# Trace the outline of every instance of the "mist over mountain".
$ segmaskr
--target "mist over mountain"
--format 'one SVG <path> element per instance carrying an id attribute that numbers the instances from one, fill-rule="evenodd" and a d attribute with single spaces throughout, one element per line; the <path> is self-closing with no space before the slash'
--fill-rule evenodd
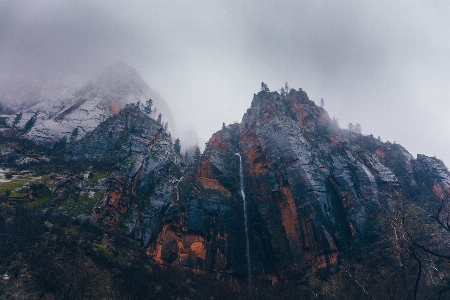
<path id="1" fill-rule="evenodd" d="M 8 80 L 21 77 L 48 81 L 77 81 L 80 85 L 95 77 L 115 61 L 122 61 L 138 70 L 144 80 L 159 92 L 169 104 L 180 131 L 191 127 L 205 143 L 217 127 L 241 120 L 240 112 L 248 108 L 244 100 L 258 89 L 262 80 L 273 90 L 278 90 L 286 81 L 308 91 L 310 98 L 317 102 L 322 98 L 329 113 L 339 119 L 342 127 L 350 123 L 360 123 L 364 132 L 404 145 L 414 154 L 425 153 L 439 157 L 449 164 L 450 135 L 447 129 L 450 125 L 448 117 L 449 73 L 450 6 L 445 2 L 405 2 L 379 1 L 375 2 L 283 1 L 274 3 L 182 1 L 135 1 L 131 4 L 123 1 L 55 1 L 5 0 L 0 2 L 0 78 Z M 192 119 L 198 112 L 203 118 Z"/>
<path id="2" fill-rule="evenodd" d="M 0 102 L 3 108 L 16 113 L 23 112 L 22 118 L 17 125 L 23 127 L 33 115 L 37 113 L 37 122 L 27 136 L 36 140 L 47 141 L 55 141 L 60 139 L 64 136 L 69 137 L 74 128 L 80 128 L 80 138 L 87 132 L 93 130 L 99 123 L 112 115 L 116 114 L 128 104 L 139 102 L 143 103 L 152 98 L 155 117 L 161 113 L 163 122 L 167 122 L 171 131 L 177 135 L 176 125 L 169 107 L 161 95 L 150 88 L 135 69 L 123 63 L 116 63 L 101 71 L 97 77 L 82 81 L 82 83 L 55 81 L 49 82 L 44 79 L 40 81 L 36 78 L 19 78 L 2 81 L 3 87 Z M 15 114 L 8 119 L 9 125 L 13 122 Z"/>

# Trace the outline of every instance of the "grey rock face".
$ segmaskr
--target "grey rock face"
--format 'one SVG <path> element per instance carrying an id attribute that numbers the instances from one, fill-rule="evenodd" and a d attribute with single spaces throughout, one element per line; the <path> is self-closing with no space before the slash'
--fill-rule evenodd
<path id="1" fill-rule="evenodd" d="M 101 220 L 112 225 L 118 225 L 123 216 L 129 234 L 142 241 L 145 247 L 161 231 L 163 218 L 173 201 L 172 192 L 180 162 L 172 147 L 172 142 L 170 136 L 159 123 L 145 115 L 136 104 L 129 104 L 117 115 L 107 120 L 77 143 L 70 148 L 71 160 L 96 160 L 101 162 L 119 164 L 120 170 L 112 174 L 108 181 L 108 188 L 103 199 L 98 204 L 93 215 L 93 220 Z"/>
<path id="2" fill-rule="evenodd" d="M 155 242 L 150 247 L 150 252 L 160 264 L 187 264 L 202 269 L 234 273 L 247 273 L 244 228 L 243 205 L 239 190 L 239 163 L 234 153 L 241 153 L 244 165 L 244 186 L 249 212 L 250 259 L 253 273 L 275 273 L 283 271 L 299 271 L 309 267 L 324 268 L 338 264 L 338 254 L 364 243 L 384 239 L 394 233 L 394 220 L 402 206 L 413 202 L 422 207 L 428 207 L 414 193 L 417 188 L 429 200 L 449 192 L 449 171 L 439 161 L 420 156 L 416 161 L 401 145 L 380 142 L 371 136 L 364 136 L 334 127 L 325 110 L 307 98 L 306 92 L 292 92 L 285 96 L 270 92 L 262 92 L 254 97 L 251 107 L 244 116 L 241 124 L 233 124 L 214 134 L 208 143 L 192 182 L 185 181 L 185 190 L 181 195 L 182 209 L 181 218 L 167 223 Z M 423 176 L 428 182 L 417 178 L 428 169 L 433 171 Z M 189 238 L 197 242 L 187 244 L 184 239 Z M 389 243 L 394 248 L 393 237 Z M 429 186 L 425 191 L 420 185 Z"/>
<path id="3" fill-rule="evenodd" d="M 397 262 L 400 242 L 398 238 L 405 207 L 413 212 L 423 211 L 422 219 L 450 194 L 450 173 L 440 160 L 422 156 L 415 159 L 400 145 L 382 142 L 370 136 L 364 136 L 334 127 L 325 110 L 317 106 L 301 91 L 282 96 L 277 93 L 262 92 L 254 97 L 251 107 L 244 116 L 241 124 L 232 124 L 215 133 L 210 140 L 195 171 L 181 177 L 181 159 L 173 152 L 171 138 L 158 123 L 144 115 L 136 105 L 129 105 L 121 113 L 105 122 L 71 148 L 73 159 L 90 159 L 120 162 L 120 170 L 110 176 L 105 196 L 97 207 L 93 219 L 112 224 L 124 222 L 128 234 L 141 241 L 148 253 L 159 264 L 188 266 L 200 270 L 247 276 L 249 271 L 254 274 L 280 274 L 284 272 L 301 272 L 310 268 L 329 268 L 337 265 L 339 254 L 353 251 L 362 245 L 369 247 L 381 247 L 387 261 Z M 236 152 L 241 155 L 243 163 L 244 185 L 248 211 L 249 257 L 251 268 L 248 267 L 244 212 L 239 180 L 240 166 Z M 440 235 L 429 239 L 429 245 L 443 245 Z"/>

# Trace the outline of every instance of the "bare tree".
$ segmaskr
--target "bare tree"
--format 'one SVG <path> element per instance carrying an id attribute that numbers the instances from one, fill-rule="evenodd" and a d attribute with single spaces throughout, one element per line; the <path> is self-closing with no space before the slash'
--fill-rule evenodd
<path id="1" fill-rule="evenodd" d="M 421 212 L 421 218 L 428 217 L 428 220 L 435 220 L 431 224 L 427 221 L 423 227 L 418 217 L 412 218 L 404 215 L 401 217 L 402 223 L 402 228 L 404 232 L 404 242 L 406 253 L 412 257 L 417 264 L 417 273 L 415 276 L 415 281 L 412 296 L 413 299 L 417 299 L 421 281 L 424 275 L 424 267 L 432 268 L 439 273 L 437 266 L 443 266 L 443 268 L 450 263 L 450 252 L 445 251 L 446 247 L 439 247 L 443 244 L 443 240 L 447 240 L 450 235 L 450 195 L 447 194 L 441 199 L 437 208 L 434 212 L 427 213 L 426 211 Z M 436 292 L 432 299 L 437 295 L 439 300 L 445 294 L 447 297 L 450 290 L 450 282 L 447 280 L 447 286 L 440 286 L 440 290 Z M 429 228 L 433 228 L 431 234 L 425 231 Z M 441 240 L 437 246 L 435 236 Z"/>

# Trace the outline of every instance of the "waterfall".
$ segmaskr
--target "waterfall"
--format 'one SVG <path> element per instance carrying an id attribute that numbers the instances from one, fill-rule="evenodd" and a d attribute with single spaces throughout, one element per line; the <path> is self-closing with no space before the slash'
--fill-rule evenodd
<path id="1" fill-rule="evenodd" d="M 173 202 L 169 204 L 171 205 L 169 206 L 174 206 L 172 205 L 175 204 L 175 208 L 176 207 L 178 206 L 178 202 L 180 202 L 180 194 L 178 190 L 178 184 L 180 183 L 181 179 L 183 179 L 184 176 L 183 175 L 180 179 L 176 179 L 172 182 L 176 183 L 175 185 L 175 189 L 177 192 L 177 201 L 174 203 Z"/>
<path id="2" fill-rule="evenodd" d="M 178 188 L 179 183 L 183 178 L 185 176 L 183 176 L 179 179 L 175 179 L 176 196 L 176 200 L 175 205 L 178 206 L 179 202 L 179 186 Z"/>
<path id="3" fill-rule="evenodd" d="M 245 227 L 246 247 L 246 254 L 247 260 L 248 274 L 249 284 L 251 281 L 251 264 L 250 255 L 249 242 L 248 227 L 247 206 L 244 190 L 243 171 L 241 154 L 237 153 L 235 155 L 239 156 L 240 170 L 240 188 L 241 194 L 243 201 L 244 219 L 245 223 Z"/>
<path id="4" fill-rule="evenodd" d="M 177 206 L 179 202 L 179 190 L 178 185 L 181 179 L 179 179 L 176 184 L 176 202 Z"/>

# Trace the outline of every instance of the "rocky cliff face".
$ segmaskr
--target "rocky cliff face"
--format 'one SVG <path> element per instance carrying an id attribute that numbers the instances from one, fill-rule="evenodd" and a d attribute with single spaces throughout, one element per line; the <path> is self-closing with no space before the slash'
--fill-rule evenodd
<path id="1" fill-rule="evenodd" d="M 98 222 L 100 221 L 111 226 L 125 226 L 128 233 L 147 245 L 157 232 L 162 231 L 162 221 L 169 213 L 174 201 L 172 194 L 173 187 L 181 173 L 181 157 L 174 152 L 170 133 L 166 132 L 161 124 L 144 114 L 138 105 L 128 104 L 120 113 L 104 122 L 98 127 L 70 148 L 70 159 L 74 161 L 81 160 L 94 160 L 115 165 L 117 170 L 112 172 L 106 181 L 107 190 L 103 198 L 96 206 L 91 219 Z"/>
<path id="2" fill-rule="evenodd" d="M 324 109 L 314 104 L 303 91 L 292 91 L 285 96 L 274 92 L 261 92 L 255 96 L 241 123 L 228 126 L 212 135 L 200 160 L 190 171 L 182 157 L 174 151 L 170 135 L 161 124 L 144 114 L 138 105 L 130 104 L 80 140 L 69 145 L 70 159 L 111 163 L 115 169 L 101 183 L 105 191 L 89 217 L 92 221 L 123 229 L 131 236 L 140 241 L 157 264 L 185 266 L 200 271 L 230 274 L 246 277 L 250 273 L 255 277 L 268 275 L 272 279 L 287 273 L 302 273 L 306 270 L 337 269 L 343 257 L 360 253 L 362 248 L 370 248 L 384 264 L 414 265 L 404 257 L 412 243 L 427 245 L 427 249 L 447 256 L 446 240 L 450 232 L 431 219 L 437 216 L 447 216 L 449 211 L 450 173 L 440 160 L 420 155 L 415 159 L 401 146 L 337 128 Z M 247 213 L 245 216 L 242 189 L 246 199 Z M 240 181 L 240 171 L 243 176 L 242 187 Z M 242 157 L 242 170 L 238 157 Z"/>
<path id="3" fill-rule="evenodd" d="M 235 153 L 241 154 L 243 160 L 244 190 L 248 205 L 248 224 L 251 273 L 279 274 L 285 272 L 297 272 L 312 267 L 316 269 L 334 267 L 339 261 L 339 255 L 365 245 L 381 245 L 389 249 L 386 253 L 387 260 L 397 261 L 395 251 L 399 246 L 398 232 L 405 232 L 399 221 L 404 214 L 405 207 L 415 207 L 425 213 L 434 210 L 450 191 L 450 175 L 446 167 L 439 160 L 420 155 L 416 160 L 399 144 L 384 143 L 372 137 L 349 132 L 335 127 L 324 109 L 310 100 L 304 91 L 292 91 L 287 95 L 281 95 L 276 92 L 261 92 L 254 96 L 251 106 L 244 115 L 241 123 L 231 125 L 215 133 L 210 139 L 194 176 L 182 178 L 178 185 L 180 195 L 176 207 L 176 217 L 166 221 L 162 230 L 148 248 L 148 252 L 160 264 L 179 264 L 206 270 L 238 274 L 248 274 L 243 206 L 239 183 L 239 160 Z"/>

